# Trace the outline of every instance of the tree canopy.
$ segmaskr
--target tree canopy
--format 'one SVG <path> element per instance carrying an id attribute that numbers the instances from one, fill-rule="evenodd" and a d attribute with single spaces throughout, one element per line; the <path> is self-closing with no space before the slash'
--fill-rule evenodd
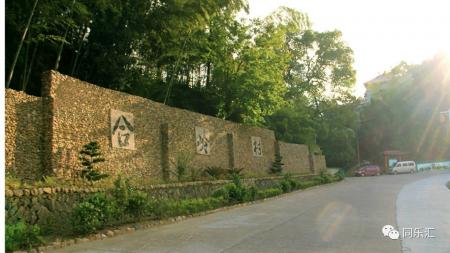
<path id="1" fill-rule="evenodd" d="M 353 68 L 353 51 L 344 43 L 340 30 L 319 32 L 312 29 L 309 15 L 283 6 L 267 17 L 256 19 L 238 19 L 238 12 L 248 11 L 248 3 L 244 0 L 213 1 L 209 0 L 159 0 L 155 1 L 133 0 L 63 0 L 59 1 L 39 0 L 6 0 L 6 71 L 15 70 L 10 87 L 36 95 L 40 93 L 40 76 L 43 71 L 56 68 L 61 72 L 98 85 L 144 97 L 170 105 L 242 123 L 273 128 L 280 140 L 322 146 L 330 165 L 345 166 L 355 161 L 355 134 L 357 127 L 354 110 L 356 101 L 350 92 L 355 82 L 355 72 Z M 17 63 L 13 62 L 16 51 L 18 55 Z M 31 19 L 29 28 L 26 22 Z"/>
<path id="2" fill-rule="evenodd" d="M 439 112 L 450 110 L 450 61 L 445 55 L 437 55 L 419 65 L 409 65 L 403 62 L 384 75 L 388 78 L 385 82 L 371 89 L 376 89 L 369 104 L 363 107 L 361 113 L 361 127 L 360 134 L 361 152 L 364 157 L 371 160 L 379 160 L 380 154 L 383 150 L 395 149 L 408 152 L 408 156 L 420 161 L 430 161 L 450 158 L 450 126 L 439 122 Z"/>

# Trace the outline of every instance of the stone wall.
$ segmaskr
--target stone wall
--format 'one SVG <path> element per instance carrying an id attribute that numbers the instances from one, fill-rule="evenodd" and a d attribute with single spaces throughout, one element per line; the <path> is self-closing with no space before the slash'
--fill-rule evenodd
<path id="1" fill-rule="evenodd" d="M 16 223 L 19 219 L 23 220 L 29 224 L 36 224 L 45 229 L 44 234 L 50 234 L 55 233 L 61 235 L 70 234 L 71 230 L 70 218 L 72 214 L 73 207 L 79 203 L 85 200 L 91 195 L 100 192 L 110 193 L 112 189 L 105 189 L 90 187 L 70 187 L 64 188 L 60 187 L 52 188 L 49 187 L 45 188 L 6 190 L 6 199 L 5 214 L 6 224 Z M 231 182 L 227 180 L 218 180 L 216 181 L 205 181 L 157 185 L 139 189 L 148 193 L 149 197 L 153 199 L 182 199 L 203 198 L 210 197 L 217 190 Z M 242 180 L 245 185 L 255 185 L 260 189 L 264 189 L 276 187 L 282 177 L 266 177 L 268 178 L 248 179 Z M 305 180 L 311 176 L 301 177 Z M 293 178 L 301 178 L 298 175 Z"/>
<path id="2" fill-rule="evenodd" d="M 51 70 L 43 76 L 43 85 L 42 98 L 34 97 L 10 90 L 6 91 L 6 146 L 7 156 L 6 163 L 7 171 L 14 171 L 19 177 L 32 179 L 49 174 L 64 178 L 78 177 L 81 169 L 78 154 L 84 145 L 92 141 L 99 142 L 106 161 L 99 165 L 99 170 L 113 176 L 121 174 L 127 177 L 154 179 L 174 177 L 176 165 L 182 161 L 192 168 L 200 170 L 210 166 L 225 168 L 244 168 L 246 174 L 263 175 L 271 167 L 277 146 L 274 132 L 267 129 L 243 125 L 185 110 L 171 107 L 147 99 L 100 87 L 66 76 Z M 309 157 L 308 148 L 303 145 L 280 143 L 280 150 L 287 171 L 293 173 L 306 173 L 313 171 L 314 159 Z M 132 131 L 132 138 L 125 148 L 117 148 L 117 142 L 110 137 L 117 127 L 113 128 L 116 111 L 133 116 L 126 122 L 128 130 Z M 209 136 L 208 153 L 200 154 L 198 150 L 198 136 L 196 131 L 200 128 Z M 324 166 L 324 161 L 317 161 L 318 166 Z"/>
<path id="3" fill-rule="evenodd" d="M 79 163 L 76 158 L 78 152 L 83 145 L 91 141 L 97 141 L 103 149 L 106 161 L 100 167 L 103 171 L 113 175 L 122 174 L 129 176 L 151 178 L 161 178 L 165 169 L 174 172 L 178 160 L 187 160 L 190 166 L 200 169 L 210 166 L 216 166 L 224 168 L 234 167 L 243 168 L 247 171 L 258 172 L 269 168 L 273 159 L 275 138 L 273 131 L 265 129 L 247 126 L 226 121 L 217 118 L 167 106 L 150 100 L 103 88 L 54 72 L 50 71 L 44 95 L 52 98 L 53 104 L 52 162 L 55 174 L 64 177 L 70 177 L 75 175 L 79 169 Z M 113 148 L 111 143 L 110 116 L 111 109 L 134 114 L 135 134 L 135 150 Z M 196 126 L 207 129 L 210 134 L 210 153 L 206 155 L 196 153 L 196 141 L 195 130 Z M 256 136 L 261 138 L 263 148 L 263 155 L 259 157 L 252 155 L 251 136 Z M 166 148 L 162 148 L 164 135 L 168 139 Z"/>
<path id="4" fill-rule="evenodd" d="M 325 156 L 323 155 L 315 155 L 313 156 L 314 164 L 313 162 L 314 172 L 317 174 L 321 172 L 322 171 L 326 171 L 327 169 Z"/>
<path id="5" fill-rule="evenodd" d="M 314 172 L 311 170 L 309 147 L 306 145 L 295 144 L 282 142 L 279 142 L 280 151 L 280 155 L 283 157 L 282 161 L 284 164 L 284 172 L 294 173 L 307 174 Z"/>
<path id="6" fill-rule="evenodd" d="M 44 114 L 43 107 L 44 99 L 28 95 L 22 92 L 18 92 L 13 90 L 7 89 L 5 93 L 5 166 L 7 174 L 11 174 L 24 179 L 28 179 L 32 180 L 38 178 L 44 173 L 43 169 L 42 159 L 44 150 L 43 143 L 43 133 L 46 131 L 43 119 Z"/>

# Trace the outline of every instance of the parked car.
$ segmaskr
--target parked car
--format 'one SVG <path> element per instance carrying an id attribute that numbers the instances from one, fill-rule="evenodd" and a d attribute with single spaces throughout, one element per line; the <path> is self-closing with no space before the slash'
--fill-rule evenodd
<path id="1" fill-rule="evenodd" d="M 397 162 L 395 166 L 391 169 L 392 174 L 407 173 L 413 173 L 417 172 L 417 167 L 415 162 L 413 161 L 400 161 L 402 162 Z"/>
<path id="2" fill-rule="evenodd" d="M 355 171 L 355 176 L 371 176 L 369 175 L 375 176 L 375 175 L 377 176 L 381 174 L 381 170 L 379 166 L 371 164 L 367 164 L 362 166 Z"/>

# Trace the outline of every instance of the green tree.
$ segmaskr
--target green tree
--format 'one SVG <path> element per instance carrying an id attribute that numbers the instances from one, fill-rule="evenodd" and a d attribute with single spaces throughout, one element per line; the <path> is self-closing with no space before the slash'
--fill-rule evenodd
<path id="1" fill-rule="evenodd" d="M 448 110 L 450 106 L 450 82 L 448 75 L 450 68 L 450 62 L 447 56 L 437 54 L 435 57 L 418 65 L 409 65 L 402 63 L 385 73 L 386 81 L 369 87 L 372 93 L 371 103 L 364 106 L 361 115 L 361 152 L 364 159 L 379 161 L 382 164 L 380 153 L 385 150 L 396 149 L 408 152 L 408 156 L 416 160 L 437 160 L 450 158 L 450 137 L 447 126 L 439 124 L 439 112 Z"/>

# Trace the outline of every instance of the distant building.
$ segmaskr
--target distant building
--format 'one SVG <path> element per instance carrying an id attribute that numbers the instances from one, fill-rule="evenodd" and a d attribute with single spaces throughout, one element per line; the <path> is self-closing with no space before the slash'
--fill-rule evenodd
<path id="1" fill-rule="evenodd" d="M 364 83 L 366 90 L 364 97 L 364 103 L 370 103 L 373 96 L 375 95 L 386 88 L 387 86 L 388 81 L 392 79 L 392 77 L 386 74 L 381 74 L 373 79 Z"/>
<path id="2" fill-rule="evenodd" d="M 377 96 L 380 92 L 388 88 L 388 86 L 394 78 L 407 78 L 409 66 L 404 62 L 402 62 L 396 66 L 389 71 L 383 73 L 379 75 L 371 80 L 364 83 L 366 90 L 363 104 L 369 104 L 373 98 Z"/>

